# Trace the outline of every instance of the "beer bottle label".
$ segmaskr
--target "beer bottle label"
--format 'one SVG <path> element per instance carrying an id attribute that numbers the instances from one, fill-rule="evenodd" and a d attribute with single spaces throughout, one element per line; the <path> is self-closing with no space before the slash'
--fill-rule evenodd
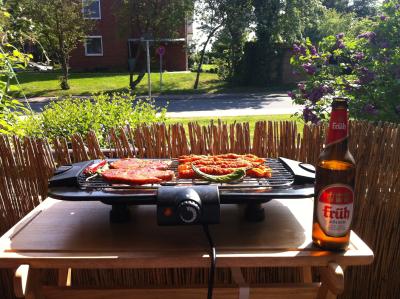
<path id="1" fill-rule="evenodd" d="M 341 141 L 348 137 L 348 114 L 346 109 L 336 109 L 332 111 L 329 125 L 326 146 L 328 146 L 334 143 L 340 142 Z"/>
<path id="2" fill-rule="evenodd" d="M 344 236 L 349 230 L 353 214 L 353 206 L 354 194 L 353 190 L 350 186 L 342 184 L 331 184 L 322 189 L 318 196 L 317 211 L 317 215 L 320 226 L 327 236 L 337 237 Z"/>

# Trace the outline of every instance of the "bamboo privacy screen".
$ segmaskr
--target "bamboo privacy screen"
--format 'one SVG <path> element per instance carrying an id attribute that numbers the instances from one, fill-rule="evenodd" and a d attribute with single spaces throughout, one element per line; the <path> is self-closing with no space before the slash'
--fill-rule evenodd
<path id="1" fill-rule="evenodd" d="M 47 180 L 52 175 L 55 165 L 48 142 L 41 140 L 34 140 L 27 138 L 21 140 L 15 137 L 10 138 L 0 135 L 0 236 L 4 233 L 45 198 L 47 193 Z M 12 291 L 12 270 L 0 270 L 0 298 L 8 299 L 13 298 Z"/>
<path id="2" fill-rule="evenodd" d="M 220 121 L 204 126 L 191 122 L 186 129 L 182 124 L 169 125 L 161 124 L 111 130 L 107 141 L 108 149 L 102 151 L 96 136 L 91 132 L 86 136 L 75 135 L 68 139 L 60 138 L 52 142 L 52 150 L 46 141 L 0 137 L 0 144 L 0 233 L 2 233 L 36 205 L 46 194 L 47 181 L 55 166 L 84 160 L 107 157 L 126 157 L 163 158 L 176 157 L 183 154 L 216 154 L 229 152 L 244 153 L 253 153 L 261 156 L 274 157 L 282 156 L 310 163 L 316 163 L 323 144 L 325 128 L 321 126 L 305 126 L 301 135 L 294 122 L 257 122 L 252 131 L 248 123 L 227 124 Z M 398 223 L 400 216 L 400 202 L 399 198 L 400 182 L 400 126 L 382 123 L 377 125 L 366 122 L 351 122 L 351 150 L 357 160 L 356 203 L 353 228 L 374 250 L 376 257 L 373 266 L 349 268 L 346 277 L 346 293 L 342 298 L 398 298 L 400 294 L 400 231 Z M 208 279 L 206 271 L 199 269 L 159 269 L 161 270 L 75 271 L 73 277 L 74 285 L 89 286 L 200 285 L 204 285 Z M 249 282 L 256 283 L 279 281 L 297 281 L 301 278 L 298 273 L 290 269 L 245 269 L 244 273 Z M 232 284 L 229 270 L 222 269 L 217 272 L 217 284 Z M 9 283 L 9 273 L 1 272 L 0 284 Z M 0 293 L 0 298 L 10 298 L 10 293 L 4 294 Z"/>

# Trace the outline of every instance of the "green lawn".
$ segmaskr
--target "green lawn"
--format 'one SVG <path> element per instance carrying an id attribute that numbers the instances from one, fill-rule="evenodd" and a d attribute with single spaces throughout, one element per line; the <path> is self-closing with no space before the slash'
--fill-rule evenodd
<path id="1" fill-rule="evenodd" d="M 103 92 L 127 91 L 129 81 L 129 77 L 127 73 L 72 73 L 70 77 L 70 90 L 65 91 L 60 89 L 59 82 L 60 72 L 45 73 L 33 72 L 23 72 L 18 74 L 18 78 L 21 84 L 22 90 L 27 97 L 44 96 L 84 95 L 88 95 Z M 219 79 L 217 74 L 203 72 L 200 76 L 200 82 L 198 90 L 193 90 L 193 86 L 196 74 L 189 72 L 181 72 L 177 73 L 163 73 L 163 93 L 168 94 L 191 93 L 207 93 L 230 92 L 254 92 L 277 91 L 288 90 L 292 87 L 284 86 L 275 86 L 266 88 L 248 87 L 241 87 L 231 86 Z M 159 93 L 159 73 L 151 73 L 152 85 L 153 94 Z M 138 94 L 147 94 L 147 74 L 140 83 L 137 90 Z M 22 94 L 15 85 L 11 88 L 15 93 L 15 95 L 21 97 Z"/>
<path id="2" fill-rule="evenodd" d="M 203 64 L 202 67 L 203 72 L 209 71 L 213 69 L 216 69 L 218 66 L 215 64 Z"/>
<path id="3" fill-rule="evenodd" d="M 28 97 L 39 96 L 81 95 L 85 95 L 102 92 L 121 91 L 127 90 L 129 82 L 129 75 L 126 73 L 72 73 L 70 77 L 70 90 L 64 91 L 59 88 L 59 83 L 58 79 L 61 74 L 55 72 L 49 73 L 28 72 L 24 73 L 19 73 L 18 76 L 23 91 Z M 178 73 L 163 73 L 163 93 L 178 93 L 211 92 L 224 88 L 225 82 L 219 80 L 217 74 L 205 73 L 201 73 L 199 88 L 197 91 L 192 90 L 196 74 L 188 72 L 182 72 Z M 154 93 L 159 93 L 160 89 L 158 73 L 151 73 L 152 89 Z M 147 94 L 147 74 L 140 83 L 137 92 L 139 94 Z"/>

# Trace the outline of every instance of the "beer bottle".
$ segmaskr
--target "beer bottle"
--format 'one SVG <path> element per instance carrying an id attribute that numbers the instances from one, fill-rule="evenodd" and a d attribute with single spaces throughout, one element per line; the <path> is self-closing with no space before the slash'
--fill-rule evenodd
<path id="1" fill-rule="evenodd" d="M 342 250 L 346 249 L 349 243 L 350 235 L 350 228 L 353 212 L 354 191 L 355 177 L 355 162 L 353 157 L 348 148 L 348 107 L 346 98 L 334 98 L 332 105 L 332 109 L 326 141 L 325 147 L 320 155 L 316 170 L 313 224 L 312 237 L 314 243 L 322 248 L 330 250 Z"/>

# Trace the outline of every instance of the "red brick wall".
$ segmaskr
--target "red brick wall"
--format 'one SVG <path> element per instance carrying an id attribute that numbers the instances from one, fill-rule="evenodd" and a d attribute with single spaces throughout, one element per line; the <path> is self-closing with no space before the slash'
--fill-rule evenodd
<path id="1" fill-rule="evenodd" d="M 85 56 L 85 49 L 82 43 L 72 52 L 70 60 L 70 67 L 74 70 L 124 70 L 128 70 L 128 35 L 122 36 L 118 29 L 118 25 L 113 10 L 113 6 L 116 0 L 101 0 L 101 20 L 97 20 L 96 29 L 89 35 L 102 36 L 103 48 L 103 56 Z M 166 44 L 166 52 L 163 64 L 168 71 L 183 71 L 187 70 L 187 56 L 184 42 L 178 43 L 170 43 Z M 154 48 L 152 48 L 150 53 L 153 67 L 159 61 Z"/>
<path id="2" fill-rule="evenodd" d="M 169 43 L 165 45 L 166 49 L 165 55 L 163 57 L 163 65 L 165 69 L 165 70 L 170 71 L 183 70 L 187 70 L 187 54 L 183 42 L 179 43 Z M 158 58 L 157 56 L 157 61 L 159 61 Z"/>

